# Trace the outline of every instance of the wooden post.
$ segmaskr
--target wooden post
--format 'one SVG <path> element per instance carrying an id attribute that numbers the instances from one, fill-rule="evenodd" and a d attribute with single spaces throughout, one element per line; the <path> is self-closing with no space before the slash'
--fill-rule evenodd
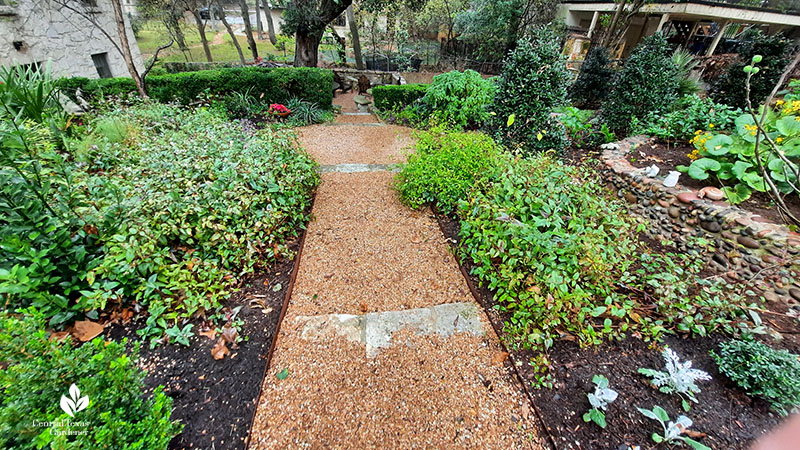
<path id="1" fill-rule="evenodd" d="M 596 27 L 599 17 L 599 11 L 595 11 L 592 18 L 587 35 L 587 38 L 591 39 L 593 33 Z"/>
<path id="2" fill-rule="evenodd" d="M 727 20 L 721 23 L 720 22 L 717 33 L 711 43 L 705 54 L 707 56 L 712 56 L 714 52 L 725 32 L 727 28 L 730 23 L 731 22 Z"/>
<path id="3" fill-rule="evenodd" d="M 663 28 L 667 21 L 668 22 L 670 18 L 670 14 L 667 13 L 662 15 L 660 21 L 656 30 L 656 32 L 661 32 Z"/>

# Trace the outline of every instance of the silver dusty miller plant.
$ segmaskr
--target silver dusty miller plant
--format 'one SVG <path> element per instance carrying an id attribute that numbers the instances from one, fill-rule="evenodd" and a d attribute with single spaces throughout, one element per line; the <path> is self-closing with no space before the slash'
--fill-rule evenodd
<path id="1" fill-rule="evenodd" d="M 677 394 L 681 397 L 684 410 L 688 411 L 690 408 L 690 403 L 686 400 L 688 399 L 697 404 L 695 394 L 700 392 L 696 382 L 702 380 L 711 380 L 711 376 L 707 373 L 701 370 L 691 368 L 692 362 L 690 361 L 681 362 L 679 357 L 674 351 L 667 347 L 662 354 L 666 363 L 666 372 L 644 368 L 638 370 L 639 373 L 651 378 L 652 384 L 662 392 L 668 394 Z"/>
<path id="2" fill-rule="evenodd" d="M 602 428 L 606 428 L 605 411 L 610 403 L 614 401 L 618 397 L 618 393 L 609 387 L 609 381 L 604 375 L 594 375 L 592 382 L 595 384 L 595 392 L 586 394 L 592 408 L 582 416 L 585 422 L 591 421 Z"/>

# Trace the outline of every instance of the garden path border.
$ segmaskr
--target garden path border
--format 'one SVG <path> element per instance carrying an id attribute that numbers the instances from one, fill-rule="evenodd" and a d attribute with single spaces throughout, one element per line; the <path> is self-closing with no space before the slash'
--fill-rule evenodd
<path id="1" fill-rule="evenodd" d="M 245 441 L 244 449 L 250 449 L 252 430 L 257 413 L 257 408 L 260 403 L 263 391 L 263 384 L 262 380 L 267 376 L 272 358 L 277 342 L 277 338 L 280 333 L 282 324 L 289 306 L 289 301 L 294 288 L 302 256 L 309 225 L 310 219 L 305 225 L 298 247 L 298 252 L 294 260 L 292 271 L 287 289 L 285 293 L 280 313 L 265 362 L 264 371 L 259 381 L 259 392 L 255 399 L 256 408 L 254 411 Z M 312 194 L 312 199 L 308 209 L 310 216 L 316 199 L 316 188 Z"/>

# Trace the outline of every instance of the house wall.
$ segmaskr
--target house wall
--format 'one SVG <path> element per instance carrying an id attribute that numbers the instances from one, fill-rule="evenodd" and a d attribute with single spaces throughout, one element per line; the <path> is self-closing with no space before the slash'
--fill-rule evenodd
<path id="1" fill-rule="evenodd" d="M 92 58 L 93 54 L 106 53 L 112 77 L 130 76 L 121 54 L 103 33 L 86 19 L 47 0 L 17 0 L 15 5 L 0 7 L 0 65 L 43 63 L 51 59 L 51 70 L 55 76 L 80 76 L 98 79 L 98 73 Z M 107 0 L 97 0 L 97 7 L 90 8 L 100 25 L 118 42 L 118 38 L 111 3 Z M 135 64 L 141 70 L 143 66 L 141 55 L 129 23 L 126 23 L 128 38 Z M 13 42 L 22 42 L 21 48 L 17 51 Z"/>

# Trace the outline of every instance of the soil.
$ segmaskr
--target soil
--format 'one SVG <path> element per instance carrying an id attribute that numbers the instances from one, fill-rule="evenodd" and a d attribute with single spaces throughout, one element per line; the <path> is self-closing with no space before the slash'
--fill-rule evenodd
<path id="1" fill-rule="evenodd" d="M 148 371 L 145 383 L 148 390 L 163 384 L 165 393 L 174 400 L 172 418 L 184 424 L 183 431 L 171 441 L 169 449 L 187 449 L 191 448 L 244 449 L 260 392 L 260 380 L 263 376 L 296 259 L 281 260 L 267 269 L 256 273 L 245 280 L 239 291 L 224 303 L 224 310 L 229 311 L 241 306 L 236 319 L 243 321 L 239 334 L 245 339 L 222 360 L 214 360 L 211 351 L 217 341 L 198 334 L 190 339 L 190 346 L 167 344 L 150 349 L 147 341 L 143 341 L 140 353 L 139 366 Z M 130 342 L 139 339 L 136 331 L 144 326 L 144 320 L 110 326 L 108 333 L 110 338 L 117 340 L 127 337 Z M 299 247 L 299 238 L 290 244 L 291 252 L 296 255 Z M 201 321 L 193 321 L 195 334 L 201 330 Z"/>
<path id="2" fill-rule="evenodd" d="M 679 165 L 689 166 L 693 161 L 687 155 L 694 150 L 694 146 L 684 142 L 672 142 L 656 141 L 654 145 L 645 145 L 636 149 L 629 155 L 628 160 L 634 167 L 643 168 L 656 164 L 661 169 L 659 175 L 664 175 Z M 768 193 L 754 192 L 750 199 L 738 205 L 740 208 L 761 216 L 768 221 L 776 223 L 790 223 L 779 213 Z M 719 181 L 711 178 L 702 181 L 694 179 L 682 173 L 679 183 L 685 187 L 693 190 L 697 190 L 707 186 L 713 186 L 721 188 L 723 184 Z M 800 217 L 800 196 L 790 194 L 783 199 L 794 216 Z"/>
<path id="3" fill-rule="evenodd" d="M 635 407 L 651 409 L 657 404 L 667 410 L 672 419 L 684 413 L 694 421 L 692 430 L 706 434 L 696 439 L 715 449 L 745 449 L 757 437 L 778 425 L 782 418 L 771 410 L 766 402 L 750 397 L 717 371 L 716 363 L 710 358 L 709 351 L 728 338 L 718 334 L 703 338 L 665 337 L 662 343 L 656 345 L 634 337 L 589 348 L 582 348 L 568 340 L 556 342 L 548 355 L 554 387 L 537 389 L 532 386 L 537 374 L 530 362 L 538 353 L 528 350 L 508 350 L 527 391 L 533 399 L 539 416 L 557 449 L 627 449 L 626 445 L 639 445 L 643 448 L 652 448 L 651 433 L 660 431 L 660 424 L 642 415 Z M 667 344 L 683 358 L 693 361 L 693 366 L 709 373 L 713 380 L 700 382 L 699 404 L 692 404 L 690 412 L 683 412 L 679 398 L 662 394 L 648 384 L 647 378 L 637 373 L 639 368 L 661 369 L 665 364 L 659 351 Z M 586 394 L 594 389 L 591 381 L 594 374 L 602 374 L 610 380 L 610 386 L 620 394 L 606 413 L 607 429 L 602 429 L 592 423 L 583 422 L 582 415 L 590 408 Z M 478 278 L 469 274 L 473 266 L 470 261 L 464 261 L 462 267 L 471 289 L 484 309 L 498 334 L 504 339 L 503 327 L 509 316 L 494 309 L 493 291 L 479 286 Z M 457 246 L 460 224 L 456 219 L 439 214 L 439 225 L 451 244 Z M 776 315 L 761 314 L 778 329 L 797 329 L 797 320 Z M 789 334 L 779 343 L 770 338 L 764 339 L 769 345 L 785 348 L 797 353 L 800 348 L 796 335 Z M 654 251 L 663 253 L 673 250 L 640 234 L 640 239 Z"/>

